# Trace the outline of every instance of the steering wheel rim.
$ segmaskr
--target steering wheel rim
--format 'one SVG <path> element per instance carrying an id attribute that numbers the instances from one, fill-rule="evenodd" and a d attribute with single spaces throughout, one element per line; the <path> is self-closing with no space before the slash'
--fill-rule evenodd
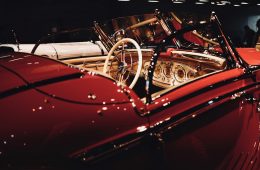
<path id="1" fill-rule="evenodd" d="M 140 75 L 142 67 L 142 54 L 141 49 L 137 42 L 134 40 L 130 38 L 123 38 L 114 45 L 109 52 L 105 61 L 104 67 L 103 69 L 103 73 L 107 74 L 108 70 L 108 65 L 109 61 L 112 57 L 112 55 L 119 46 L 125 47 L 124 46 L 124 44 L 127 43 L 132 43 L 135 47 L 137 51 L 138 57 L 138 65 L 136 73 L 134 78 L 128 87 L 132 89 L 136 83 Z M 125 67 L 127 66 L 125 61 L 120 61 L 123 62 Z M 117 80 L 117 81 L 122 83 L 123 80 Z"/>

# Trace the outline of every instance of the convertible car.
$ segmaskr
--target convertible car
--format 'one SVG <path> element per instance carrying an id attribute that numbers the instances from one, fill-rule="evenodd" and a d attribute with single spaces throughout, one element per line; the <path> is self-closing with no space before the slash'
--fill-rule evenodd
<path id="1" fill-rule="evenodd" d="M 176 16 L 172 13 L 163 13 L 157 11 L 152 14 L 116 18 L 105 24 L 95 22 L 93 28 L 105 49 L 109 50 L 108 55 L 74 58 L 59 61 L 46 57 L 25 53 L 8 53 L 0 55 L 0 75 L 2 80 L 0 86 L 0 162 L 1 169 L 141 169 L 247 169 L 260 170 L 260 131 L 259 127 L 260 109 L 260 53 L 253 49 L 235 49 L 228 37 L 225 36 L 218 18 L 214 12 L 207 20 L 182 23 L 177 21 Z M 40 44 L 38 43 L 31 52 L 34 53 Z"/>

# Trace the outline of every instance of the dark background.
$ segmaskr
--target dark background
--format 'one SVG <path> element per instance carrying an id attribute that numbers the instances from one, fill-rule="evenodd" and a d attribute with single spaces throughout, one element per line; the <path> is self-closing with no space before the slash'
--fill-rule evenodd
<path id="1" fill-rule="evenodd" d="M 0 9 L 0 43 L 4 43 L 12 41 L 14 42 L 10 32 L 11 29 L 15 30 L 20 43 L 35 43 L 40 38 L 50 32 L 52 27 L 56 27 L 60 30 L 72 29 L 79 27 L 87 27 L 92 25 L 93 21 L 104 21 L 116 17 L 136 14 L 149 13 L 153 12 L 155 8 L 165 11 L 191 11 L 205 15 L 210 15 L 210 12 L 214 10 L 216 12 L 223 24 L 224 29 L 238 47 L 244 34 L 243 27 L 248 24 L 250 28 L 256 31 L 256 22 L 260 17 L 260 6 L 256 5 L 260 1 L 254 0 L 245 0 L 250 4 L 243 5 L 240 3 L 244 0 L 230 0 L 226 5 L 219 6 L 215 3 L 220 3 L 225 1 L 209 0 L 203 4 L 194 4 L 200 0 L 182 0 L 186 2 L 182 4 L 175 4 L 170 0 L 159 0 L 158 4 L 157 2 L 152 3 L 147 0 L 131 0 L 128 2 L 119 2 L 116 0 L 72 0 L 68 1 L 62 0 L 22 0 L 18 1 L 12 0 L 1 0 Z M 233 6 L 238 3 L 241 6 Z M 213 1 L 215 4 L 211 4 Z"/>

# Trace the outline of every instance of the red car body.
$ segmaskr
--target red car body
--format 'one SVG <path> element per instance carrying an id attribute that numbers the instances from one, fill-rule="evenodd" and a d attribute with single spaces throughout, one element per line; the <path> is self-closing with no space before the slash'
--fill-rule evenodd
<path id="1" fill-rule="evenodd" d="M 66 169 L 69 161 L 73 160 L 70 166 L 79 168 L 100 169 L 226 169 L 253 169 L 258 170 L 260 166 L 260 133 L 259 129 L 260 107 L 260 53 L 253 49 L 237 49 L 239 55 L 247 67 L 237 62 L 236 66 L 201 78 L 174 89 L 155 99 L 150 103 L 143 103 L 134 90 L 127 87 L 118 85 L 114 79 L 89 71 L 84 71 L 51 59 L 24 53 L 9 53 L 0 57 L 0 76 L 2 80 L 0 86 L 0 159 L 2 168 L 31 167 L 53 167 L 60 166 Z"/>

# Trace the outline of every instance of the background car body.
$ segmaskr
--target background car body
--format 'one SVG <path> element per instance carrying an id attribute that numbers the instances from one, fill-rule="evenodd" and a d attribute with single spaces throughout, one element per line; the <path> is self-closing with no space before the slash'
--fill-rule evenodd
<path id="1" fill-rule="evenodd" d="M 92 56 L 104 55 L 108 53 L 100 41 L 98 41 L 94 43 L 92 42 L 77 42 L 57 43 L 50 43 L 42 44 L 36 49 L 35 54 L 49 57 L 53 59 L 61 59 L 59 60 L 70 58 Z M 1 44 L 0 47 L 10 47 L 14 49 L 14 51 L 19 52 L 31 53 L 32 50 L 35 45 L 36 44 L 18 44 L 20 45 L 12 44 Z"/>

